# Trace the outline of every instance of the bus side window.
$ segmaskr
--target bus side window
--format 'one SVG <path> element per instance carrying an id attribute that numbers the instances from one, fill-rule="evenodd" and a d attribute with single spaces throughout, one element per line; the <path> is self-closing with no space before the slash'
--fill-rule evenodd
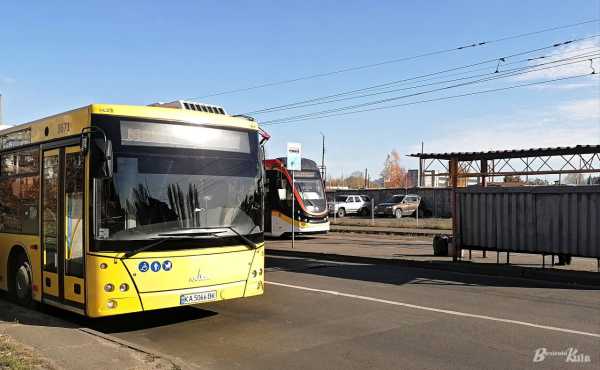
<path id="1" fill-rule="evenodd" d="M 66 227 L 65 232 L 66 254 L 66 274 L 70 276 L 83 277 L 83 256 L 84 252 L 83 237 L 83 162 L 80 152 L 66 153 L 66 170 L 65 193 L 65 207 Z"/>
<path id="2" fill-rule="evenodd" d="M 37 234 L 39 226 L 38 217 L 38 200 L 40 187 L 39 166 L 39 150 L 36 148 L 21 151 L 17 153 L 17 161 L 18 165 L 17 172 L 20 177 L 20 198 L 19 217 L 22 222 L 22 232 L 26 234 Z"/>
<path id="3" fill-rule="evenodd" d="M 44 247 L 43 251 L 44 255 L 44 271 L 53 272 L 58 272 L 58 247 L 57 243 L 58 235 L 58 204 L 59 174 L 59 159 L 58 154 L 43 156 L 43 193 L 42 213 L 43 233 L 42 237 Z"/>
<path id="4" fill-rule="evenodd" d="M 38 215 L 39 169 L 39 150 L 37 149 L 27 149 L 14 153 L 4 154 L 1 159 L 0 180 L 0 231 L 21 233 L 35 235 L 38 231 Z"/>

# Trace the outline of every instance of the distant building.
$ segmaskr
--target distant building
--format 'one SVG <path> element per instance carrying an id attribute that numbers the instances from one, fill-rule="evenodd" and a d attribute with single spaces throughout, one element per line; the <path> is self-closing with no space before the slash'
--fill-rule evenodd
<path id="1" fill-rule="evenodd" d="M 438 187 L 439 185 L 438 181 L 438 177 L 435 176 L 435 170 L 427 170 L 423 172 L 423 177 L 422 181 L 423 187 Z"/>
<path id="2" fill-rule="evenodd" d="M 385 182 L 383 178 L 380 178 L 373 180 L 372 183 L 380 187 L 384 187 L 384 184 Z"/>
<path id="3" fill-rule="evenodd" d="M 418 178 L 419 170 L 417 169 L 412 169 L 407 171 L 407 187 L 414 187 L 418 186 Z"/>
<path id="4" fill-rule="evenodd" d="M 444 184 L 439 184 L 440 178 L 435 176 L 435 170 L 426 170 L 423 174 L 423 178 L 421 181 L 423 187 L 432 187 L 447 186 Z M 407 175 L 408 187 L 415 187 L 419 186 L 419 170 L 417 169 L 407 170 Z"/>
<path id="5" fill-rule="evenodd" d="M 449 185 L 448 177 L 446 176 L 442 176 L 444 177 L 435 177 L 435 186 L 433 187 L 448 187 Z"/>
<path id="6" fill-rule="evenodd" d="M 327 186 L 326 191 L 344 190 L 349 190 L 349 187 L 347 186 Z"/>

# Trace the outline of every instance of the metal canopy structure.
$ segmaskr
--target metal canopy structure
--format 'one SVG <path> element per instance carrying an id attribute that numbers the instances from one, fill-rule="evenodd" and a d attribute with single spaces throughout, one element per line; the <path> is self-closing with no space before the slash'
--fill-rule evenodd
<path id="1" fill-rule="evenodd" d="M 423 186 L 425 176 L 436 177 L 448 177 L 448 185 L 453 188 L 466 186 L 466 178 L 477 178 L 479 185 L 486 186 L 490 178 L 509 176 L 550 175 L 596 173 L 600 173 L 600 145 L 579 145 L 570 147 L 535 148 L 531 149 L 477 152 L 422 153 L 408 155 L 419 158 L 420 186 Z M 439 166 L 444 170 L 436 173 L 430 173 L 433 166 Z"/>
<path id="2" fill-rule="evenodd" d="M 488 183 L 496 177 L 515 176 L 558 175 L 560 184 L 560 175 L 568 174 L 600 173 L 600 145 L 579 145 L 570 147 L 538 148 L 518 150 L 475 152 L 425 153 L 412 154 L 408 156 L 419 158 L 419 186 L 423 186 L 425 176 L 438 177 L 446 177 L 448 181 L 448 186 L 453 189 L 451 200 L 453 231 L 460 247 L 464 231 L 473 231 L 473 225 L 461 225 L 461 207 L 459 207 L 459 188 L 470 185 L 469 178 L 477 178 L 478 187 L 464 189 L 469 195 L 478 189 L 484 190 Z M 498 223 L 502 215 L 508 215 L 507 210 L 511 208 L 504 207 L 491 224 L 495 225 L 494 230 L 504 230 L 502 222 Z M 476 207 L 478 212 L 484 209 L 487 213 L 490 208 L 485 206 L 482 202 L 478 202 Z M 443 170 L 436 173 L 430 169 L 440 165 Z M 453 261 L 458 259 L 458 247 L 454 250 Z M 497 190 L 499 194 L 507 194 L 508 189 Z M 465 230 L 459 229 L 460 225 L 465 226 Z M 509 221 L 514 223 L 514 216 Z"/>

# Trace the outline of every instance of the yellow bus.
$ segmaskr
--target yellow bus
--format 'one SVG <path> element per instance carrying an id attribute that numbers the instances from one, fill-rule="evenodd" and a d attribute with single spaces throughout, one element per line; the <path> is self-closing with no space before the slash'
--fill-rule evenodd
<path id="1" fill-rule="evenodd" d="M 222 108 L 190 102 L 177 101 L 172 103 L 138 106 L 95 104 L 6 129 L 0 132 L 0 287 L 21 304 L 28 305 L 40 302 L 91 317 L 98 317 L 259 295 L 263 293 L 264 245 L 263 229 L 264 173 L 262 165 L 264 154 L 258 124 L 250 118 L 227 115 Z"/>

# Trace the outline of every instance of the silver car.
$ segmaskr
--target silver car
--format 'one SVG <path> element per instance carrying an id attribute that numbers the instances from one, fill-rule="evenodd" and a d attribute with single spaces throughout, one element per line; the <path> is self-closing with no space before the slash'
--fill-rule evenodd
<path id="1" fill-rule="evenodd" d="M 343 217 L 349 214 L 356 214 L 365 216 L 370 214 L 371 204 L 371 200 L 368 196 L 362 195 L 335 195 L 335 202 L 328 202 L 328 209 L 330 214 L 335 214 L 339 217 Z"/>

